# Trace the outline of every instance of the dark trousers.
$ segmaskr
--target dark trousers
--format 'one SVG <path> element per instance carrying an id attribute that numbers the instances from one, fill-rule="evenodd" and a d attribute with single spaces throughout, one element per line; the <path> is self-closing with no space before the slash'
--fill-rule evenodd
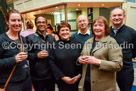
<path id="1" fill-rule="evenodd" d="M 132 85 L 133 85 L 134 77 L 134 69 L 132 68 L 125 68 L 127 69 L 123 69 L 119 72 L 117 72 L 117 82 L 120 89 L 120 91 L 131 91 Z"/>
<path id="2" fill-rule="evenodd" d="M 61 83 L 57 83 L 59 90 L 60 91 L 78 91 L 78 84 L 71 84 Z"/>
<path id="3" fill-rule="evenodd" d="M 6 91 L 32 91 L 32 82 L 30 78 L 30 77 L 26 79 L 25 80 L 13 83 L 9 83 L 6 89 Z M 4 85 L 4 84 L 3 83 L 3 85 Z"/>
<path id="4" fill-rule="evenodd" d="M 46 88 L 46 91 L 55 91 L 55 84 L 54 80 L 43 80 L 39 81 L 35 80 L 32 80 L 35 91 L 45 91 Z"/>

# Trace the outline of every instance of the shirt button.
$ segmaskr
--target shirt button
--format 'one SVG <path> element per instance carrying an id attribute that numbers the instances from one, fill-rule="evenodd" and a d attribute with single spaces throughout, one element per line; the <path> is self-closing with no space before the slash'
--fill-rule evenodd
<path id="1" fill-rule="evenodd" d="M 92 81 L 92 83 L 95 83 L 95 81 Z"/>

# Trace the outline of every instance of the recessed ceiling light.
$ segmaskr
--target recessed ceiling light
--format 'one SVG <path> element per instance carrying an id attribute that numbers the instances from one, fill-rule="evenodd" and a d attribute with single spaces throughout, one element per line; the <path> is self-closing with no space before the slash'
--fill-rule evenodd
<path id="1" fill-rule="evenodd" d="M 101 5 L 104 6 L 104 4 Z"/>
<path id="2" fill-rule="evenodd" d="M 41 12 L 41 10 L 38 10 L 38 12 Z"/>

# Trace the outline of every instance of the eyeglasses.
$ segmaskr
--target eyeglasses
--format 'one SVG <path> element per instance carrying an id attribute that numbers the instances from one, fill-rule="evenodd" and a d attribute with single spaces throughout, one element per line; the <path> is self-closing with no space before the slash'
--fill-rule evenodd
<path id="1" fill-rule="evenodd" d="M 43 22 L 40 21 L 36 22 L 36 24 L 46 24 L 46 22 Z"/>

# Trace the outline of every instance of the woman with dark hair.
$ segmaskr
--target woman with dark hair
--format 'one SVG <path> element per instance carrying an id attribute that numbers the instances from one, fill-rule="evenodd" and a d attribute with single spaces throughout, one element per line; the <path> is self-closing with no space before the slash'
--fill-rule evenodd
<path id="1" fill-rule="evenodd" d="M 120 71 L 122 67 L 123 63 L 122 62 L 122 55 L 121 48 L 120 48 L 115 40 L 109 36 L 110 32 L 109 26 L 107 21 L 103 16 L 99 16 L 99 17 L 95 19 L 92 25 L 92 32 L 94 35 L 94 37 L 86 41 L 84 45 L 83 49 L 81 53 L 81 55 L 78 59 L 78 62 L 81 64 L 83 64 L 83 70 L 82 77 L 80 81 L 79 87 L 80 91 L 116 91 L 116 71 Z"/>
<path id="2" fill-rule="evenodd" d="M 47 28 L 46 29 L 49 34 L 55 37 L 56 40 L 59 40 L 59 38 L 57 34 L 56 35 L 51 25 L 49 24 L 47 24 Z"/>
<path id="3" fill-rule="evenodd" d="M 51 53 L 50 56 L 50 57 L 49 61 L 52 72 L 57 82 L 57 83 L 59 90 L 60 91 L 78 91 L 78 86 L 79 80 L 81 76 L 81 66 L 77 66 L 76 63 L 77 59 L 80 55 L 81 49 L 80 50 L 81 46 L 80 43 L 79 43 L 74 40 L 70 38 L 70 32 L 71 28 L 70 24 L 63 22 L 58 25 L 58 33 L 60 37 L 60 40 L 57 41 L 54 48 Z"/>
<path id="4" fill-rule="evenodd" d="M 12 10 L 7 13 L 6 18 L 7 19 L 6 22 L 9 27 L 9 28 L 6 33 L 4 33 L 0 35 L 0 88 L 4 88 L 4 86 L 6 82 L 8 79 L 9 75 L 10 75 L 13 68 L 14 67 L 16 67 L 8 84 L 6 88 L 6 91 L 31 91 L 31 85 L 32 87 L 31 81 L 29 69 L 29 67 L 26 61 L 26 60 L 28 56 L 26 52 L 22 52 L 21 50 L 24 50 L 19 46 L 22 46 L 22 43 L 26 43 L 24 38 L 19 35 L 19 31 L 20 32 L 22 28 L 22 24 L 21 15 L 17 10 Z"/>

